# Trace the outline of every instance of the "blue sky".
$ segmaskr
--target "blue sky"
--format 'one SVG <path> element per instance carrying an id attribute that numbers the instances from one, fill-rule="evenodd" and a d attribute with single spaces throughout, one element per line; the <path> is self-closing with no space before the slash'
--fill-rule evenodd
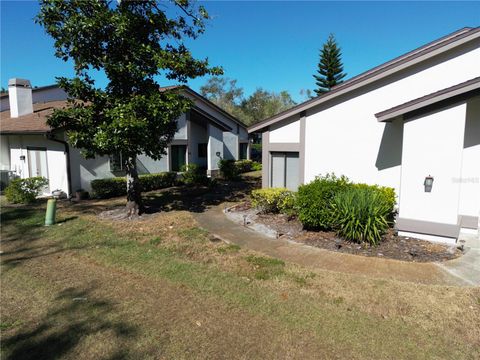
<path id="1" fill-rule="evenodd" d="M 480 26 L 480 2 L 266 2 L 245 2 L 211 1 L 203 3 L 213 18 L 208 24 L 206 34 L 189 44 L 195 56 L 200 57 L 208 56 L 212 65 L 221 65 L 225 71 L 225 76 L 236 79 L 247 95 L 259 87 L 275 91 L 288 90 L 297 102 L 303 100 L 300 89 L 314 89 L 312 74 L 315 72 L 319 49 L 330 33 L 334 33 L 342 49 L 344 66 L 349 78 L 435 39 L 466 26 Z M 18 77 L 30 79 L 35 87 L 55 83 L 54 76 L 72 76 L 71 65 L 54 57 L 53 42 L 32 19 L 38 11 L 38 3 L 29 1 L 1 1 L 1 67 L 1 85 L 6 88 L 9 78 Z M 189 84 L 195 91 L 207 80 L 206 78 L 192 80 Z M 98 83 L 104 86 L 106 79 L 99 75 Z M 169 85 L 167 81 L 160 85 Z"/>

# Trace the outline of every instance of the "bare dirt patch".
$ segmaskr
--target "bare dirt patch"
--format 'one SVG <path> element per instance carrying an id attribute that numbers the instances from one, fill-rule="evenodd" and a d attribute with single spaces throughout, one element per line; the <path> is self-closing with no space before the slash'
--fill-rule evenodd
<path id="1" fill-rule="evenodd" d="M 332 251 L 372 257 L 378 257 L 417 262 L 439 262 L 453 259 L 462 255 L 462 251 L 454 246 L 445 245 L 408 237 L 398 236 L 392 228 L 385 234 L 381 243 L 375 247 L 367 244 L 362 244 L 346 240 L 339 237 L 332 231 L 313 231 L 305 230 L 300 222 L 294 217 L 283 214 L 262 214 L 252 208 L 249 202 L 245 201 L 229 209 L 236 219 L 243 222 L 250 227 L 257 230 L 262 227 L 266 227 L 264 232 L 268 235 L 274 234 L 278 238 L 285 238 L 289 240 Z"/>

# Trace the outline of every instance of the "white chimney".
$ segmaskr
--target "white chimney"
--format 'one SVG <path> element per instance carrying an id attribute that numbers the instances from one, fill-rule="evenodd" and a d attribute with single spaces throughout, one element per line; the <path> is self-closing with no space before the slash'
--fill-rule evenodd
<path id="1" fill-rule="evenodd" d="M 25 115 L 33 113 L 32 88 L 29 80 L 21 79 L 17 78 L 9 79 L 8 85 L 10 112 L 11 117 L 14 118 Z"/>

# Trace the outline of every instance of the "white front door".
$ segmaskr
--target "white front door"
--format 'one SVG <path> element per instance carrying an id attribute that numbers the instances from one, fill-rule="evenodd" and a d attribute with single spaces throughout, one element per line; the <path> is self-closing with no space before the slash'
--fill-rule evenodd
<path id="1" fill-rule="evenodd" d="M 28 155 L 29 177 L 43 177 L 48 179 L 47 152 L 45 148 L 28 148 L 27 151 Z M 49 193 L 49 186 L 47 185 L 44 190 L 44 193 Z"/>

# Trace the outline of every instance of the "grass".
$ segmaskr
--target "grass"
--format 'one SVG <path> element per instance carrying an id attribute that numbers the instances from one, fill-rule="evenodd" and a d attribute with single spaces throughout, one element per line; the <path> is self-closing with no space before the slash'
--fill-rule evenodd
<path id="1" fill-rule="evenodd" d="M 40 205 L 32 208 L 2 208 L 2 356 L 7 359 L 22 358 L 242 358 L 245 353 L 250 358 L 350 358 L 355 359 L 388 358 L 478 358 L 480 354 L 480 289 L 420 285 L 323 271 L 312 271 L 229 244 L 211 240 L 208 233 L 197 225 L 187 211 L 165 212 L 137 222 L 112 223 L 75 208 L 59 208 L 60 225 L 43 227 L 44 208 Z"/>

